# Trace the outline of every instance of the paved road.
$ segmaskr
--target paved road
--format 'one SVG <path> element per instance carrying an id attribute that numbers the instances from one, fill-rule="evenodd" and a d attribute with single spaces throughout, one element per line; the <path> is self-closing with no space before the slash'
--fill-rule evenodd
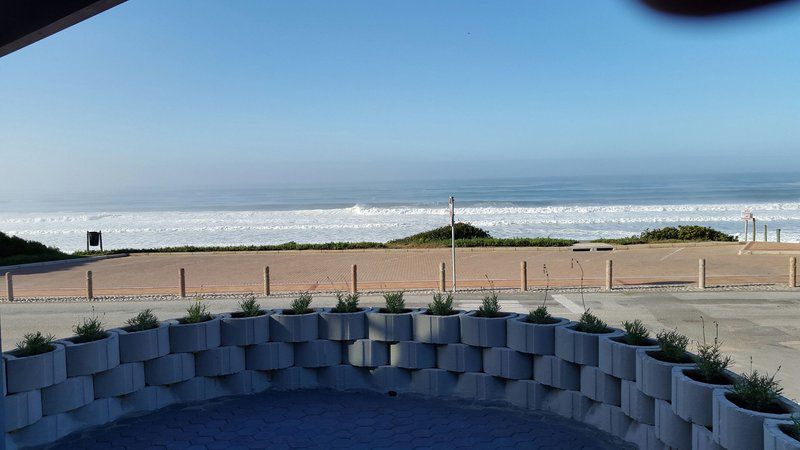
<path id="1" fill-rule="evenodd" d="M 109 426 L 69 436 L 55 445 L 55 449 L 102 449 L 183 448 L 187 449 L 310 448 L 522 448 L 546 450 L 569 449 L 595 450 L 632 448 L 623 442 L 599 430 L 549 414 L 497 407 L 473 406 L 461 401 L 435 399 L 412 396 L 391 397 L 370 392 L 348 393 L 319 390 L 315 391 L 272 392 L 167 408 L 152 414 L 121 420 Z"/>
<path id="2" fill-rule="evenodd" d="M 440 262 L 447 262 L 446 278 L 450 279 L 450 255 L 448 249 L 418 249 L 408 250 L 236 252 L 135 255 L 128 257 L 63 265 L 13 270 L 15 296 L 85 296 L 86 270 L 93 271 L 94 295 L 176 294 L 179 268 L 185 268 L 188 292 L 262 292 L 263 266 L 270 266 L 273 291 L 290 291 L 347 289 L 351 265 L 358 264 L 359 289 L 366 290 L 436 288 Z M 571 259 L 577 259 L 583 267 L 586 285 L 603 286 L 606 260 L 612 258 L 614 265 L 614 281 L 616 285 L 648 285 L 652 286 L 689 285 L 696 283 L 699 257 L 707 260 L 708 285 L 748 284 L 787 284 L 789 255 L 738 255 L 742 246 L 737 244 L 717 245 L 707 244 L 698 246 L 672 245 L 655 248 L 636 246 L 610 252 L 574 252 L 568 249 L 502 248 L 459 249 L 457 263 L 461 287 L 489 286 L 488 278 L 495 287 L 519 288 L 520 284 L 520 263 L 527 260 L 529 285 L 533 287 L 546 284 L 542 266 L 547 265 L 552 286 L 579 286 L 580 269 Z M 0 283 L 0 297 L 5 297 L 5 283 Z"/>
<path id="3" fill-rule="evenodd" d="M 787 395 L 795 399 L 800 397 L 800 293 L 786 292 L 692 292 L 676 293 L 628 292 L 585 294 L 586 306 L 611 325 L 619 327 L 623 320 L 641 319 L 654 330 L 676 328 L 695 342 L 702 339 L 701 316 L 706 320 L 707 338 L 712 339 L 713 321 L 718 321 L 725 351 L 730 352 L 736 360 L 734 369 L 738 372 L 749 370 L 751 357 L 755 368 L 772 372 L 781 366 L 778 378 L 784 380 Z M 52 333 L 59 337 L 70 336 L 72 328 L 81 318 L 96 313 L 110 327 L 118 326 L 144 308 L 152 308 L 161 319 L 181 317 L 191 300 L 163 300 L 159 301 L 72 302 L 0 304 L 3 350 L 11 349 L 24 333 L 35 330 Z M 554 315 L 576 319 L 583 308 L 580 295 L 576 293 L 554 295 L 548 302 Z M 506 293 L 500 297 L 504 311 L 526 312 L 542 302 L 542 293 Z M 206 299 L 213 313 L 236 310 L 238 299 Z M 476 309 L 480 302 L 480 293 L 464 293 L 457 296 L 458 307 L 462 309 Z M 289 297 L 260 298 L 263 307 L 286 307 L 290 301 Z M 430 300 L 429 295 L 407 295 L 407 306 L 425 306 Z M 332 306 L 335 302 L 331 296 L 316 296 L 314 306 Z M 366 306 L 383 304 L 381 296 L 364 296 L 361 303 Z"/>

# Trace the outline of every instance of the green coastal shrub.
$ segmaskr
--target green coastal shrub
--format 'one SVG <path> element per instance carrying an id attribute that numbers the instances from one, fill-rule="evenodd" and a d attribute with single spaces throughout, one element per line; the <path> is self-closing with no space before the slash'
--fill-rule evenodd
<path id="1" fill-rule="evenodd" d="M 607 333 L 609 329 L 606 323 L 586 309 L 584 313 L 580 317 L 578 322 L 574 329 L 580 332 L 595 334 L 600 334 Z"/>
<path id="2" fill-rule="evenodd" d="M 290 309 L 282 311 L 285 314 L 307 314 L 313 312 L 309 307 L 313 299 L 311 293 L 302 293 L 296 298 L 291 302 Z"/>
<path id="3" fill-rule="evenodd" d="M 678 363 L 683 363 L 691 359 L 687 357 L 686 349 L 689 341 L 687 337 L 679 333 L 675 330 L 663 330 L 658 333 L 656 339 L 660 346 L 659 359 L 667 362 Z"/>
<path id="4" fill-rule="evenodd" d="M 150 308 L 140 311 L 140 313 L 126 321 L 126 331 L 135 332 L 156 328 L 158 327 L 160 323 L 157 317 Z"/>
<path id="5" fill-rule="evenodd" d="M 82 323 L 75 326 L 73 329 L 76 337 L 71 340 L 76 343 L 82 343 L 100 340 L 105 338 L 109 335 L 105 330 L 102 322 L 96 315 L 89 318 L 84 318 Z"/>
<path id="6" fill-rule="evenodd" d="M 681 241 L 704 241 L 733 242 L 737 240 L 734 236 L 724 233 L 709 227 L 690 225 L 680 225 L 677 227 L 665 227 L 653 230 L 647 229 L 639 235 L 626 238 L 612 239 L 599 239 L 591 241 L 598 242 L 625 245 L 642 244 L 656 242 Z"/>
<path id="7" fill-rule="evenodd" d="M 635 320 L 623 322 L 623 327 L 625 331 L 625 335 L 623 337 L 626 344 L 636 346 L 643 346 L 649 344 L 649 337 L 650 333 L 648 329 L 642 321 L 638 319 Z"/>
<path id="8" fill-rule="evenodd" d="M 32 356 L 49 352 L 55 348 L 52 343 L 56 338 L 51 334 L 44 335 L 39 331 L 32 333 L 28 333 L 24 335 L 22 340 L 16 343 L 16 350 L 17 356 L 22 357 Z"/>
<path id="9" fill-rule="evenodd" d="M 389 241 L 387 244 L 394 245 L 421 244 L 446 241 L 450 243 L 452 230 L 450 226 L 444 226 L 435 229 L 419 233 L 403 238 Z M 489 233 L 484 230 L 467 223 L 460 222 L 455 224 L 455 236 L 456 240 L 490 238 Z"/>
<path id="10" fill-rule="evenodd" d="M 352 293 L 344 294 L 340 292 L 336 293 L 337 302 L 336 306 L 332 310 L 332 312 L 337 313 L 351 313 L 359 311 L 358 303 L 359 304 L 359 293 Z"/>
<path id="11" fill-rule="evenodd" d="M 381 312 L 392 314 L 399 314 L 405 312 L 405 306 L 404 293 L 401 291 L 394 292 L 388 292 L 383 295 L 385 302 L 385 307 Z"/>
<path id="12" fill-rule="evenodd" d="M 444 316 L 451 315 L 455 312 L 453 308 L 453 301 L 454 301 L 452 293 L 445 293 L 438 292 L 433 294 L 432 302 L 428 304 L 428 310 L 429 314 L 437 316 Z"/>
<path id="13" fill-rule="evenodd" d="M 47 246 L 37 241 L 27 240 L 14 236 L 10 236 L 0 231 L 0 266 L 38 262 L 72 258 L 73 256 L 64 253 L 56 248 Z"/>

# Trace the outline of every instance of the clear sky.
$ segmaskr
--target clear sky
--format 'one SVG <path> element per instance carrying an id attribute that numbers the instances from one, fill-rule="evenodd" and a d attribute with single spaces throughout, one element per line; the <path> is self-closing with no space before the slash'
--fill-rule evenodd
<path id="1" fill-rule="evenodd" d="M 596 171 L 604 168 L 659 173 L 682 171 L 785 171 L 800 168 L 800 7 L 786 5 L 765 13 L 714 21 L 668 20 L 646 11 L 634 1 L 549 0 L 508 2 L 476 1 L 175 1 L 133 0 L 0 60 L 0 192 L 118 187 L 212 184 L 307 183 L 312 180 L 441 177 L 452 160 L 460 175 L 553 175 Z"/>

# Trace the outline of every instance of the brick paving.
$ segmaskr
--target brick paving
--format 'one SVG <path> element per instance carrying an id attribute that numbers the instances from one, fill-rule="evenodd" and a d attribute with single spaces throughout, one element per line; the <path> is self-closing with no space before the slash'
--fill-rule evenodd
<path id="1" fill-rule="evenodd" d="M 171 407 L 146 415 L 121 420 L 103 428 L 85 431 L 65 438 L 50 447 L 56 449 L 166 449 L 339 448 L 488 448 L 569 449 L 593 450 L 634 448 L 628 444 L 597 429 L 550 414 L 503 407 L 471 404 L 463 401 L 434 399 L 410 395 L 394 397 L 368 392 L 338 392 L 327 390 L 307 391 L 269 391 L 260 394 Z"/>

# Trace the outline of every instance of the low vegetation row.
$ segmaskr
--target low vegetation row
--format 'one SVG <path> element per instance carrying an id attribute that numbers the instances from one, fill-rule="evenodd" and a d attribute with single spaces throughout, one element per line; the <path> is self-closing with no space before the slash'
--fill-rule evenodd
<path id="1" fill-rule="evenodd" d="M 64 259 L 93 255 L 128 253 L 208 252 L 231 251 L 329 250 L 385 249 L 402 248 L 438 248 L 450 246 L 451 230 L 450 226 L 445 226 L 406 237 L 386 242 L 348 242 L 304 243 L 290 242 L 281 244 L 269 245 L 209 246 L 182 246 L 147 249 L 124 248 L 104 251 L 80 251 L 69 254 L 37 242 L 23 239 L 0 232 L 0 266 Z M 457 223 L 455 227 L 456 245 L 461 248 L 480 247 L 564 247 L 576 244 L 577 240 L 545 237 L 525 238 L 499 238 L 491 236 L 487 231 L 467 223 Z M 593 241 L 620 245 L 644 244 L 658 242 L 712 241 L 730 242 L 735 241 L 735 237 L 707 227 L 682 225 L 678 227 L 667 227 L 645 231 L 639 235 L 618 239 L 600 239 Z"/>

